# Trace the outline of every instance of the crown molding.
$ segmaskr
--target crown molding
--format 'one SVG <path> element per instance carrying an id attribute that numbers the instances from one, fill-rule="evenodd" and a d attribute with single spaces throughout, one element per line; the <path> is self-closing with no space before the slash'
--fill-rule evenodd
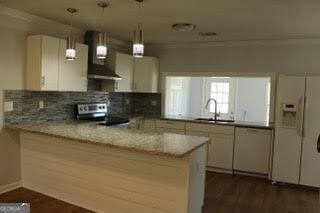
<path id="1" fill-rule="evenodd" d="M 18 31 L 24 32 L 27 34 L 43 34 L 56 37 L 63 38 L 67 37 L 70 32 L 71 28 L 70 26 L 62 23 L 30 14 L 25 12 L 10 8 L 0 5 L 0 27 L 4 27 Z M 72 30 L 77 41 L 83 42 L 85 30 L 74 27 L 73 26 Z M 120 46 L 128 46 L 129 44 L 120 40 L 108 37 L 108 41 L 111 45 Z"/>
<path id="2" fill-rule="evenodd" d="M 266 46 L 264 47 L 273 46 L 297 46 L 301 45 L 305 46 L 310 45 L 320 45 L 320 38 L 307 38 L 303 39 L 296 39 L 274 40 L 261 40 L 239 41 L 221 41 L 192 43 L 170 44 L 152 44 L 148 45 L 149 48 L 154 49 L 170 49 L 191 48 L 204 48 L 225 47 L 261 47 Z"/>

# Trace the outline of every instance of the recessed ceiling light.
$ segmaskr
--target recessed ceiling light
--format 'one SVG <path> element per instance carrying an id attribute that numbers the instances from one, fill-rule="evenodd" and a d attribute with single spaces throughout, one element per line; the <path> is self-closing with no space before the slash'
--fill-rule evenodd
<path id="1" fill-rule="evenodd" d="M 200 32 L 199 35 L 204 37 L 215 36 L 218 34 L 214 32 Z"/>
<path id="2" fill-rule="evenodd" d="M 177 31 L 184 32 L 191 31 L 196 28 L 196 25 L 189 23 L 176 23 L 172 25 L 172 28 L 176 30 Z"/>

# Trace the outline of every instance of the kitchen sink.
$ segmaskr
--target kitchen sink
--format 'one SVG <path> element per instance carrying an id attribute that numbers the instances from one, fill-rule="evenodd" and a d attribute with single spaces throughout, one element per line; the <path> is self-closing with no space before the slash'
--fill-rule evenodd
<path id="1" fill-rule="evenodd" d="M 194 120 L 202 121 L 215 122 L 223 122 L 232 123 L 235 121 L 233 120 L 218 119 L 216 120 L 212 118 L 198 118 Z"/>

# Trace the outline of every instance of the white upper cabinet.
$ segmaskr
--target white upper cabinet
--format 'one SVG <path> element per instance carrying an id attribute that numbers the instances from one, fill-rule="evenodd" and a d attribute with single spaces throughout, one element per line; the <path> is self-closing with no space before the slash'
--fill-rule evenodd
<path id="1" fill-rule="evenodd" d="M 87 45 L 77 43 L 77 57 L 75 61 L 67 61 L 65 58 L 65 40 L 47 36 L 39 35 L 29 36 L 27 40 L 27 63 L 26 84 L 26 88 L 30 90 L 57 91 L 87 91 L 87 73 L 88 53 L 88 49 Z"/>
<path id="2" fill-rule="evenodd" d="M 59 58 L 59 48 L 60 40 L 56 38 L 44 36 L 30 36 L 27 40 L 27 62 L 26 85 L 27 89 L 34 90 L 58 90 L 58 80 Z"/>
<path id="3" fill-rule="evenodd" d="M 134 63 L 134 59 L 131 55 L 115 52 L 109 57 L 108 58 L 109 61 L 107 62 L 108 66 L 108 68 L 112 70 L 122 78 L 122 80 L 116 81 L 114 91 L 117 92 L 131 92 L 132 90 L 133 83 Z"/>
<path id="4" fill-rule="evenodd" d="M 72 61 L 65 60 L 65 53 L 66 43 L 64 40 L 60 40 L 60 44 L 59 65 L 59 91 L 87 91 L 87 87 L 88 53 L 88 49 L 87 45 L 78 43 L 76 45 L 76 59 Z"/>
<path id="5" fill-rule="evenodd" d="M 114 92 L 134 92 L 157 93 L 158 91 L 159 66 L 159 59 L 154 57 L 149 57 L 145 56 L 142 58 L 135 58 L 131 55 L 126 54 L 117 52 L 114 52 L 109 55 L 107 60 L 108 68 L 113 71 L 123 79 L 115 82 L 114 87 Z"/>
<path id="6" fill-rule="evenodd" d="M 154 92 L 154 93 L 158 92 L 158 88 L 159 68 L 159 59 L 157 58 L 144 56 L 143 58 L 135 58 L 134 63 L 134 76 L 133 91 L 136 92 Z"/>

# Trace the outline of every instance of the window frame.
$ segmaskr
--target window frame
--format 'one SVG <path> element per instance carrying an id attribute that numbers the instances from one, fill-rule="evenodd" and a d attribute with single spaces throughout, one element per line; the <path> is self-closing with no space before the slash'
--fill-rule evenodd
<path id="1" fill-rule="evenodd" d="M 234 78 L 232 77 L 204 77 L 203 92 L 203 102 L 202 117 L 214 117 L 214 113 L 212 113 L 205 109 L 205 106 L 207 102 L 211 96 L 211 83 L 229 83 L 229 90 L 228 109 L 228 113 L 220 113 L 219 119 L 234 119 L 235 101 L 235 86 L 236 82 Z M 209 104 L 213 104 L 212 102 Z"/>

